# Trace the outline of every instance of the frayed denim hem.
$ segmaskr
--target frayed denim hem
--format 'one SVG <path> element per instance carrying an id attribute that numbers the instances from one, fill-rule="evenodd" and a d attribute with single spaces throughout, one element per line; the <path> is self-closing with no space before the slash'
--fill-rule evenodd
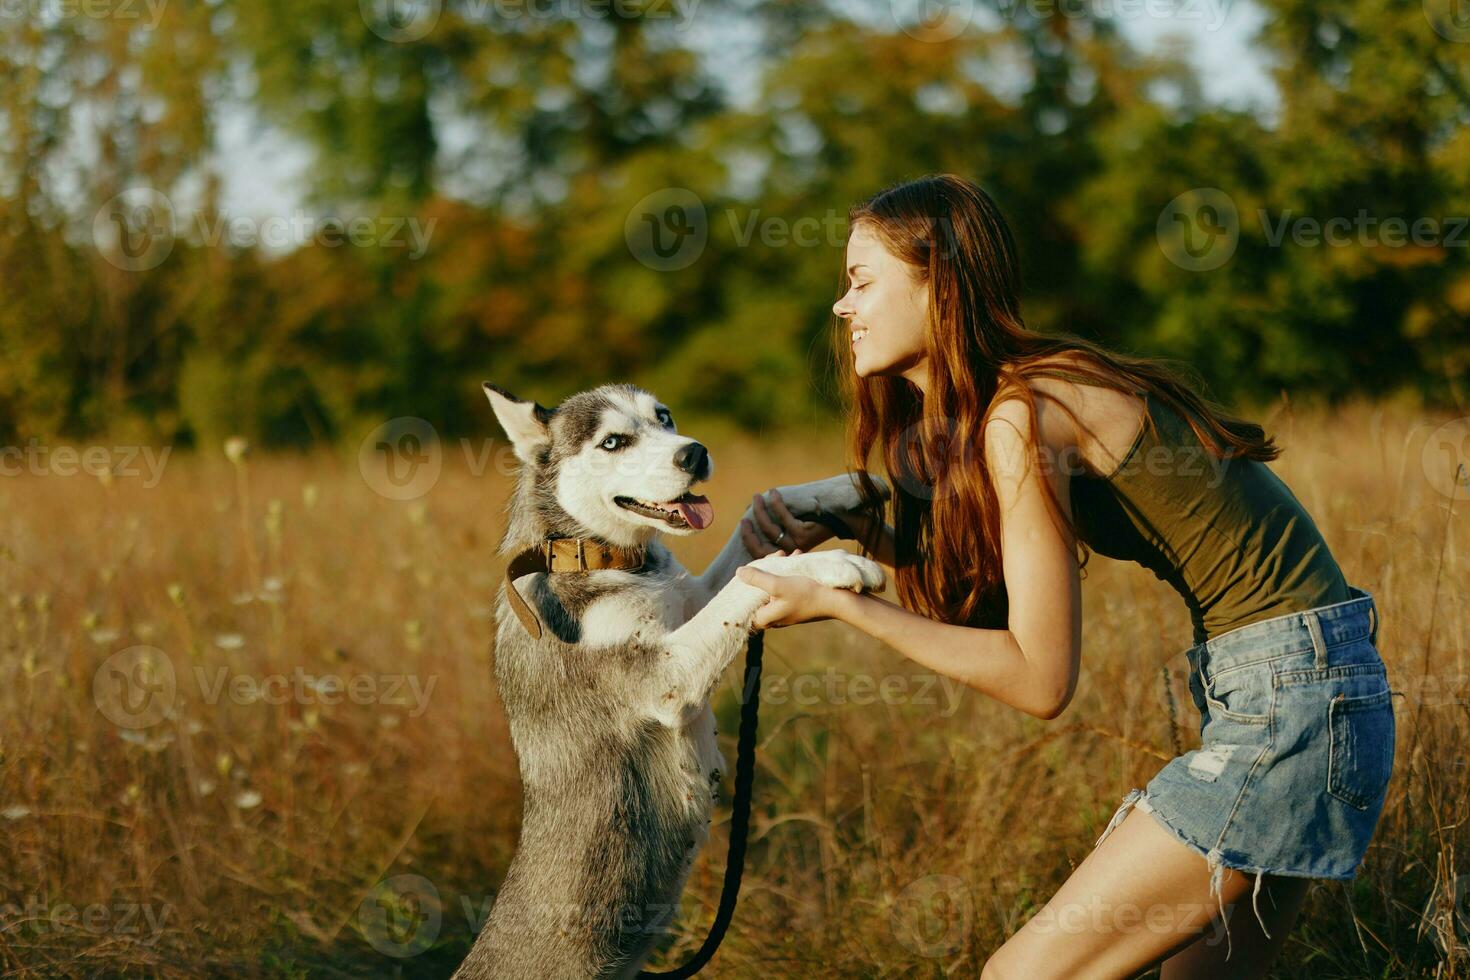
<path id="1" fill-rule="evenodd" d="M 1263 933 L 1270 938 L 1257 904 L 1258 894 L 1265 875 L 1270 874 L 1305 877 L 1296 873 L 1264 867 L 1250 866 L 1226 860 L 1218 847 L 1206 848 L 1189 838 L 1170 823 L 1149 801 L 1143 788 L 1132 788 L 1124 798 L 1108 824 L 1094 843 L 1094 849 L 1102 843 L 1125 817 L 1130 807 L 1136 806 L 1141 810 L 1151 813 L 1158 824 L 1172 833 L 1179 841 L 1204 858 L 1211 872 L 1210 893 L 1216 897 L 1219 904 L 1221 921 L 1225 927 L 1227 942 L 1227 961 L 1233 950 L 1230 939 L 1229 924 L 1223 902 L 1223 875 L 1226 868 L 1256 875 L 1252 896 L 1252 908 Z M 1341 878 L 1349 881 L 1355 873 Z"/>

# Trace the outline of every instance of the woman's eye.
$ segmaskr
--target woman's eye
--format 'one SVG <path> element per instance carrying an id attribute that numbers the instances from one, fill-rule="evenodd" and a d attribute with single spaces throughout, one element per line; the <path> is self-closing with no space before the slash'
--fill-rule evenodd
<path id="1" fill-rule="evenodd" d="M 624 437 L 620 435 L 610 435 L 599 444 L 601 448 L 608 451 L 613 451 L 621 447 L 624 441 Z"/>

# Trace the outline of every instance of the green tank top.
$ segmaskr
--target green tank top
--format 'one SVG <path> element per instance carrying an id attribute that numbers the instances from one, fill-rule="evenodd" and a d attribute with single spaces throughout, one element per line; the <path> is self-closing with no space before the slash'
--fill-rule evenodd
<path id="1" fill-rule="evenodd" d="M 1249 623 L 1350 599 L 1346 580 L 1312 519 L 1290 489 L 1265 463 L 1240 456 L 1220 460 L 1211 455 L 1181 415 L 1145 392 L 1136 392 L 1145 398 L 1147 413 L 1135 441 L 1113 472 L 1103 478 L 1087 472 L 1073 474 L 1070 501 L 1077 535 L 1096 553 L 1141 564 L 1181 594 L 1190 612 L 1197 644 Z M 1050 368 L 1042 372 L 1089 384 L 1097 382 L 1070 372 Z"/>

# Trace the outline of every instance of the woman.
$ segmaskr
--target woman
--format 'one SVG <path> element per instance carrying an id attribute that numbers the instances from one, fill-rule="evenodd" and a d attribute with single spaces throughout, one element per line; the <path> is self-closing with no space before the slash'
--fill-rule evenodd
<path id="1" fill-rule="evenodd" d="M 843 375 L 852 382 L 851 445 L 865 494 L 874 505 L 881 499 L 865 468 L 876 446 L 893 485 L 893 523 L 855 520 L 864 547 L 891 570 L 901 604 L 744 567 L 739 577 L 771 593 L 755 625 L 768 628 L 833 617 L 857 627 L 918 662 L 1037 717 L 1055 719 L 1074 695 L 1080 655 L 1080 570 L 1089 549 L 1146 566 L 1182 594 L 1194 622 L 1190 688 L 1202 719 L 1202 748 L 1170 761 L 1143 789 L 1130 790 L 1092 851 L 1050 901 L 991 957 L 985 977 L 1130 976 L 1162 961 L 1164 977 L 1261 976 L 1281 949 L 1312 878 L 1354 878 L 1378 819 L 1393 761 L 1394 722 L 1372 596 L 1348 585 L 1308 513 L 1266 465 L 1279 451 L 1261 429 L 1200 398 L 1160 363 L 1113 353 L 1083 340 L 1028 333 L 1021 318 L 1016 250 L 1003 216 L 980 187 L 944 174 L 888 188 L 850 213 L 846 292 L 832 307 L 841 324 Z M 757 497 L 739 532 L 753 555 L 810 549 L 832 535 L 823 525 L 796 519 L 772 490 Z M 1253 916 L 1225 914 L 1249 890 Z M 1226 916 L 1227 942 L 1204 938 L 1221 916 Z"/>

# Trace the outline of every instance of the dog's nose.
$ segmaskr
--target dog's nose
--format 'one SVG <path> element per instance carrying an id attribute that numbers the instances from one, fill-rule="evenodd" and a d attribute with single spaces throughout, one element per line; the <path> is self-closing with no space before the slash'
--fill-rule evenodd
<path id="1" fill-rule="evenodd" d="M 706 447 L 697 442 L 691 442 L 680 448 L 674 455 L 674 463 L 678 468 L 699 478 L 708 477 L 709 469 L 709 455 Z"/>

